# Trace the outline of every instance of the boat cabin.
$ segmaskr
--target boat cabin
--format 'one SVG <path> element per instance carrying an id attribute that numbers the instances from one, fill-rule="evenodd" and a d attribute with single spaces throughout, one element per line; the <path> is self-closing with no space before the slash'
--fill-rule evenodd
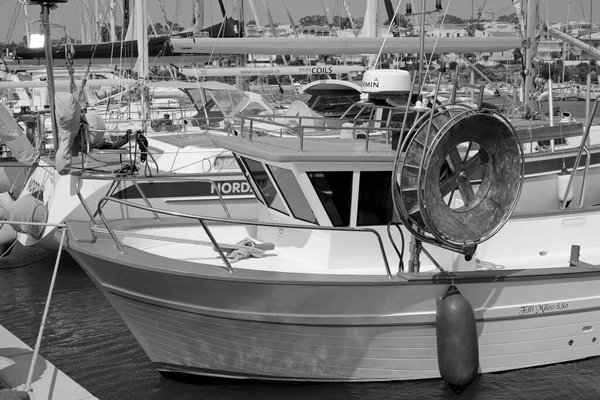
<path id="1" fill-rule="evenodd" d="M 339 227 L 352 227 L 386 225 L 393 219 L 393 205 L 391 195 L 391 179 L 397 145 L 406 109 L 385 103 L 384 96 L 408 99 L 411 81 L 407 71 L 368 71 L 364 76 L 376 83 L 381 83 L 385 89 L 377 89 L 376 84 L 371 84 L 370 101 L 360 102 L 357 106 L 355 118 L 337 130 L 331 129 L 328 136 L 318 134 L 323 131 L 313 126 L 310 131 L 304 128 L 301 137 L 254 137 L 249 129 L 243 130 L 238 138 L 226 137 L 212 139 L 215 145 L 232 151 L 242 171 L 250 183 L 258 200 L 265 206 L 260 218 L 265 221 L 282 221 Z M 412 120 L 417 112 L 411 110 Z"/>
<path id="2" fill-rule="evenodd" d="M 230 137 L 213 139 L 215 144 L 230 149 L 234 154 L 242 171 L 250 183 L 257 199 L 266 207 L 261 216 L 261 220 L 296 222 L 325 226 L 346 227 L 385 225 L 392 220 L 393 210 L 391 195 L 391 177 L 395 152 L 390 141 L 370 139 L 369 151 L 364 150 L 366 139 L 337 139 L 329 138 L 305 139 L 303 152 L 298 149 L 298 142 L 293 138 L 280 138 L 275 142 L 270 138 L 255 138 L 252 142 L 235 140 Z"/>

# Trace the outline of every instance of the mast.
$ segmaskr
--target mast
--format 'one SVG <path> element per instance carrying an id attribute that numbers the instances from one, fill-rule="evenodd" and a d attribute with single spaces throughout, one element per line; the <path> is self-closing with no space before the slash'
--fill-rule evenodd
<path id="1" fill-rule="evenodd" d="M 535 105 L 533 98 L 531 98 L 530 93 L 533 87 L 533 80 L 536 75 L 536 67 L 533 63 L 533 59 L 537 51 L 537 47 L 536 30 L 538 22 L 538 0 L 527 0 L 527 26 L 526 47 L 525 94 L 524 101 L 526 105 L 525 114 L 528 116 Z"/>
<path id="2" fill-rule="evenodd" d="M 26 36 L 25 40 L 26 42 L 26 46 L 29 47 L 30 43 L 29 44 L 30 39 L 29 26 L 28 19 L 29 18 L 25 18 L 25 28 Z M 28 3 L 23 3 L 24 11 L 24 15 L 27 17 L 28 15 Z"/>
<path id="3" fill-rule="evenodd" d="M 110 31 L 110 41 L 113 42 L 113 43 L 117 41 L 116 37 L 115 16 L 115 0 L 110 0 L 109 7 L 109 11 Z"/>
<path id="4" fill-rule="evenodd" d="M 123 21 L 122 32 L 120 40 L 125 40 L 127 32 L 129 25 L 129 0 L 123 0 Z"/>
<path id="5" fill-rule="evenodd" d="M 100 15 L 99 8 L 99 0 L 95 0 L 94 4 L 95 8 L 94 10 L 95 22 L 95 42 L 97 43 L 101 42 L 100 28 L 100 24 L 99 13 Z"/>
<path id="6" fill-rule="evenodd" d="M 572 0 L 568 0 L 567 9 L 567 13 L 565 33 L 569 34 L 570 21 L 569 23 L 570 7 L 570 1 Z M 562 52 L 562 57 L 563 61 L 566 61 L 568 52 L 569 51 L 568 47 L 568 43 L 564 42 L 563 41 Z M 562 75 L 562 81 L 564 84 L 565 71 L 566 67 L 566 63 L 563 62 Z"/>
<path id="7" fill-rule="evenodd" d="M 136 67 L 138 74 L 138 78 L 142 82 L 141 89 L 141 107 L 142 113 L 141 118 L 144 125 L 149 116 L 148 114 L 150 103 L 149 96 L 149 92 L 144 82 L 149 77 L 149 65 L 148 40 L 146 4 L 146 0 L 135 0 L 135 26 L 137 37 L 137 46 L 138 54 Z"/>
<path id="8" fill-rule="evenodd" d="M 52 50 L 50 30 L 50 21 L 49 17 L 51 8 L 55 7 L 55 3 L 66 3 L 66 0 L 55 0 L 52 2 L 48 2 L 41 0 L 31 0 L 30 3 L 38 3 L 41 7 L 41 18 L 42 30 L 44 34 L 45 60 L 46 60 L 46 71 L 48 86 L 50 113 L 52 125 L 53 141 L 53 151 L 56 152 L 58 148 L 58 132 L 55 111 L 55 85 L 53 71 Z"/>
<path id="9" fill-rule="evenodd" d="M 244 37 L 243 31 L 245 24 L 244 5 L 243 0 L 239 0 L 238 7 L 234 7 L 234 18 L 238 17 L 238 24 L 239 28 L 238 33 L 239 37 Z M 236 77 L 236 87 L 241 90 L 245 90 L 247 89 L 245 80 L 241 77 Z M 242 55 L 236 55 L 236 67 L 243 67 L 245 64 L 245 57 Z"/>
<path id="10" fill-rule="evenodd" d="M 421 28 L 420 47 L 419 70 L 419 83 L 420 87 L 423 87 L 424 79 L 423 71 L 424 63 L 425 52 L 424 48 L 425 36 L 425 0 L 421 0 L 421 23 L 420 21 Z"/>

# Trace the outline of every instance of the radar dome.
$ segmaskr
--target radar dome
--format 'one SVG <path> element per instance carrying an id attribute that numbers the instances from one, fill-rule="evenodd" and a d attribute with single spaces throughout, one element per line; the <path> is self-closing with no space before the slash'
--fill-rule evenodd
<path id="1" fill-rule="evenodd" d="M 407 94 L 410 92 L 411 82 L 411 77 L 409 72 L 404 70 L 396 70 L 388 69 L 380 70 L 369 70 L 365 72 L 364 71 L 361 89 L 363 93 L 371 94 L 398 95 Z"/>

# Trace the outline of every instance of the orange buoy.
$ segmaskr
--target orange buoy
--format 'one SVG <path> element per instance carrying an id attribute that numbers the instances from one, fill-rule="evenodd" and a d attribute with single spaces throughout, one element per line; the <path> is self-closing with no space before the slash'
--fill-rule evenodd
<path id="1" fill-rule="evenodd" d="M 456 394 L 463 392 L 473 381 L 478 373 L 479 363 L 478 338 L 474 312 L 470 304 L 454 285 L 451 285 L 437 307 L 436 320 L 437 354 L 439 371 L 442 378 Z"/>

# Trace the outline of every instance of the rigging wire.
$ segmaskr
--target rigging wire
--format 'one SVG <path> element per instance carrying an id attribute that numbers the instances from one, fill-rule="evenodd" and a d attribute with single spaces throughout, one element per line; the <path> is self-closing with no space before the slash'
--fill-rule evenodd
<path id="1" fill-rule="evenodd" d="M 380 59 L 384 46 L 392 28 L 395 24 L 396 17 L 398 14 L 399 9 L 401 5 L 402 1 L 400 0 L 395 10 L 391 20 L 390 21 L 386 35 L 379 50 L 379 52 L 374 62 L 375 67 L 378 63 Z"/>
<path id="2" fill-rule="evenodd" d="M 425 78 L 429 74 L 429 70 L 433 61 L 433 55 L 434 57 L 436 47 L 440 37 L 440 35 L 437 35 L 435 39 L 433 47 L 431 53 L 430 52 L 431 55 L 427 64 L 427 68 L 425 72 L 425 75 L 420 83 L 420 89 L 419 94 L 423 91 L 426 79 Z M 446 7 L 441 21 L 440 26 L 443 26 L 449 9 L 452 2 L 452 0 L 449 0 L 447 7 Z"/>
<path id="3" fill-rule="evenodd" d="M 15 6 L 13 10 L 13 14 L 9 23 L 7 31 L 6 39 L 2 47 L 0 55 L 1 54 L 3 54 L 5 49 L 6 49 L 9 44 L 17 22 L 20 8 L 23 7 L 23 3 L 19 2 L 20 3 L 15 3 Z"/>

